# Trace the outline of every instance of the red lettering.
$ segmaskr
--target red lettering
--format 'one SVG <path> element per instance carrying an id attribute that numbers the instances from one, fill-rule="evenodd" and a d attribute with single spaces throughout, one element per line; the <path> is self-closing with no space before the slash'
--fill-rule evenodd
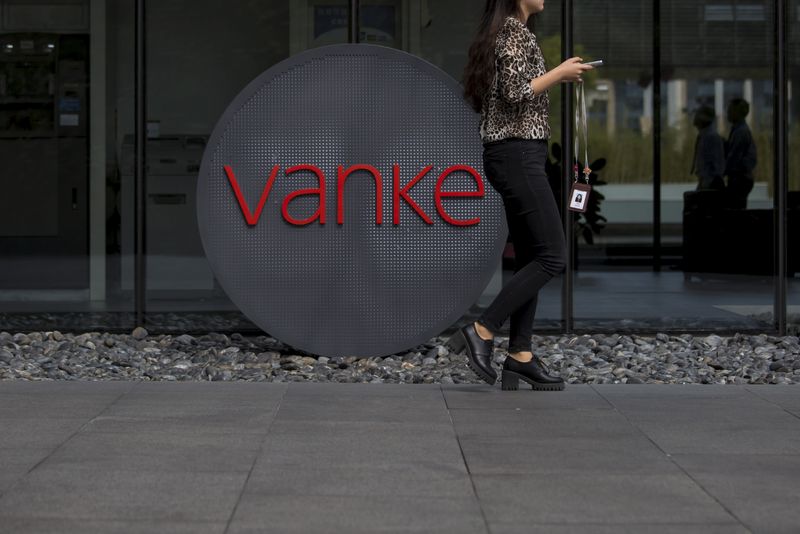
<path id="1" fill-rule="evenodd" d="M 279 166 L 277 165 L 274 166 L 267 183 L 262 193 L 255 215 L 252 215 L 247 204 L 244 199 L 232 169 L 229 165 L 223 165 L 224 169 L 228 178 L 229 182 L 233 188 L 234 193 L 248 225 L 253 226 L 257 223 L 264 205 L 274 182 Z"/>
<path id="2" fill-rule="evenodd" d="M 408 196 L 407 191 L 421 179 L 433 166 L 431 165 L 426 167 L 411 181 L 402 189 L 398 191 L 399 183 L 399 165 L 394 163 L 393 168 L 393 224 L 399 225 L 399 203 L 398 194 L 409 204 L 426 223 L 433 224 L 432 220 L 426 215 L 412 199 Z"/>
<path id="3" fill-rule="evenodd" d="M 345 180 L 351 173 L 360 170 L 366 170 L 372 173 L 376 183 L 376 224 L 382 224 L 382 181 L 380 173 L 374 166 L 360 164 L 349 167 L 345 172 L 342 165 L 338 166 L 337 189 L 337 224 L 343 224 L 343 197 Z"/>
<path id="4" fill-rule="evenodd" d="M 285 171 L 287 175 L 298 171 L 305 170 L 313 172 L 318 180 L 319 187 L 297 190 L 290 193 L 283 200 L 281 211 L 284 220 L 293 225 L 306 225 L 318 219 L 321 225 L 325 223 L 326 197 L 325 176 L 321 169 L 312 165 L 303 164 L 290 167 Z M 453 218 L 444 209 L 441 198 L 450 197 L 484 197 L 484 185 L 481 175 L 471 167 L 466 165 L 455 165 L 447 168 L 439 177 L 436 184 L 434 196 L 437 212 L 449 224 L 459 226 L 475 225 L 481 221 L 479 217 L 463 220 Z M 392 193 L 393 209 L 393 224 L 398 225 L 400 221 L 399 215 L 400 201 L 404 201 L 428 224 L 434 223 L 409 195 L 409 190 L 427 174 L 434 166 L 428 165 L 404 186 L 400 188 L 400 169 L 398 164 L 394 164 Z M 375 180 L 376 188 L 376 224 L 382 224 L 382 180 L 380 172 L 372 165 L 358 164 L 345 169 L 342 165 L 338 166 L 337 181 L 337 224 L 343 224 L 343 208 L 344 186 L 349 175 L 355 171 L 364 170 L 369 171 Z M 243 196 L 231 165 L 222 165 L 247 224 L 253 226 L 257 224 L 267 199 L 271 191 L 280 165 L 273 166 L 258 203 L 255 213 L 251 213 L 248 205 Z M 295 219 L 288 212 L 288 205 L 294 198 L 304 195 L 317 195 L 319 199 L 318 209 L 310 217 L 303 219 Z M 443 182 L 452 173 L 458 171 L 467 171 L 477 183 L 477 191 L 442 191 Z"/>
<path id="5" fill-rule="evenodd" d="M 282 214 L 285 220 L 291 224 L 296 225 L 303 225 L 308 224 L 319 218 L 321 224 L 325 224 L 325 179 L 324 174 L 321 169 L 312 165 L 302 164 L 290 167 L 286 171 L 287 175 L 294 172 L 302 170 L 307 170 L 311 171 L 317 176 L 320 186 L 316 188 L 298 190 L 291 193 L 286 196 L 282 204 Z M 318 195 L 320 200 L 318 209 L 312 216 L 301 220 L 295 219 L 289 215 L 287 208 L 289 202 L 294 198 L 298 196 L 311 194 Z"/>
<path id="6" fill-rule="evenodd" d="M 472 167 L 464 165 L 454 165 L 446 169 L 439 177 L 435 189 L 435 193 L 434 197 L 437 210 L 441 217 L 447 222 L 453 225 L 462 226 L 473 225 L 480 222 L 480 218 L 478 217 L 472 219 L 462 220 L 455 219 L 445 212 L 441 202 L 441 197 L 484 197 L 484 186 L 482 178 Z M 441 187 L 446 177 L 453 172 L 462 170 L 468 172 L 477 183 L 478 191 L 441 191 Z"/>

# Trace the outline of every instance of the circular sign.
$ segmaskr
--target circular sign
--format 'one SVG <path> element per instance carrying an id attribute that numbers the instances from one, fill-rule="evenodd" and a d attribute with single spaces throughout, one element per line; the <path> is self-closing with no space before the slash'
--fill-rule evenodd
<path id="1" fill-rule="evenodd" d="M 478 116 L 463 99 L 461 86 L 449 75 L 418 57 L 381 45 L 343 44 L 312 48 L 275 65 L 248 84 L 230 104 L 215 127 L 204 152 L 197 185 L 197 219 L 202 243 L 212 271 L 228 296 L 251 321 L 276 339 L 309 353 L 330 356 L 383 356 L 406 350 L 430 339 L 455 323 L 481 295 L 498 265 L 508 232 L 501 198 L 484 178 Z"/>

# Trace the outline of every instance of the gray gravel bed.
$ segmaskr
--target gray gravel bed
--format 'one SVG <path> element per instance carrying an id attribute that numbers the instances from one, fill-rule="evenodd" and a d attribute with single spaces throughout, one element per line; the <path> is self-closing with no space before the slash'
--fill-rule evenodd
<path id="1" fill-rule="evenodd" d="M 302 352 L 267 336 L 246 337 L 236 333 L 229 336 L 213 332 L 201 336 L 160 334 L 151 336 L 141 327 L 128 334 L 93 332 L 75 334 L 56 331 L 21 333 L 0 332 L 0 380 L 31 380 L 268 381 L 427 383 L 484 383 L 467 366 L 465 353 L 450 353 L 444 337 L 437 337 L 407 352 L 383 357 L 362 358 L 353 356 L 320 357 Z M 719 336 L 671 335 L 660 333 L 654 336 L 624 335 L 533 335 L 533 351 L 556 373 L 570 383 L 616 383 L 791 384 L 800 382 L 800 344 L 796 336 L 745 335 Z M 495 363 L 498 370 L 507 356 L 508 337 L 495 337 Z"/>

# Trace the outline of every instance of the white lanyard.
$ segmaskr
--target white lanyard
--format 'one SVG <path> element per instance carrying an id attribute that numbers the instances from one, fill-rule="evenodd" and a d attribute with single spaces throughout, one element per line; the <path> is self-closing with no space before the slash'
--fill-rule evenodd
<path id="1" fill-rule="evenodd" d="M 582 129 L 582 133 L 584 144 L 584 167 L 583 171 L 585 182 L 588 184 L 591 171 L 588 160 L 588 130 L 587 125 L 584 87 L 584 83 L 575 83 L 576 98 L 575 121 L 575 137 L 574 148 L 575 156 L 573 169 L 575 182 L 579 181 L 579 135 Z"/>

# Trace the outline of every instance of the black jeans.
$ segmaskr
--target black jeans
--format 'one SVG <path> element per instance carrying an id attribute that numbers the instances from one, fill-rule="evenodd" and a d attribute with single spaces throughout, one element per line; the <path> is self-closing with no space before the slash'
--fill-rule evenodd
<path id="1" fill-rule="evenodd" d="M 496 334 L 507 319 L 510 315 L 509 352 L 531 351 L 531 339 L 539 289 L 553 277 L 565 270 L 566 241 L 556 201 L 545 171 L 548 146 L 546 140 L 510 139 L 484 144 L 483 161 L 485 174 L 492 187 L 502 196 L 508 226 L 515 253 L 515 273 L 477 321 Z"/>

